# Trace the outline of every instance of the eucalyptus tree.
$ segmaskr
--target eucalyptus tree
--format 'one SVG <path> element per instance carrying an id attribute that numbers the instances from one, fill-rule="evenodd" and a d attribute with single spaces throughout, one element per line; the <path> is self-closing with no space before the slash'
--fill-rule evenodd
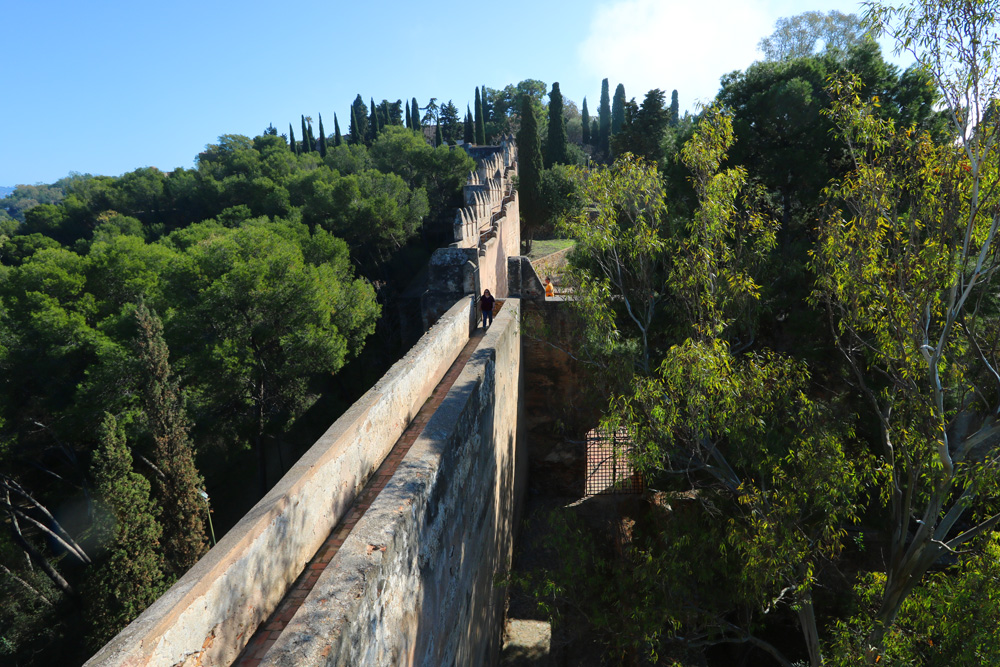
<path id="1" fill-rule="evenodd" d="M 1000 96 L 1000 72 L 991 65 L 1000 50 L 1000 3 L 994 0 L 957 3 L 933 0 L 906 6 L 869 4 L 867 19 L 916 59 L 933 78 L 952 125 L 954 141 L 938 142 L 927 132 L 878 116 L 878 99 L 860 93 L 858 82 L 849 78 L 834 85 L 832 117 L 848 143 L 854 171 L 831 186 L 832 213 L 821 220 L 819 244 L 815 254 L 816 300 L 828 310 L 835 342 L 852 373 L 853 387 L 863 398 L 878 433 L 873 449 L 878 459 L 880 518 L 886 541 L 885 569 L 863 594 L 873 600 L 869 615 L 854 619 L 840 635 L 840 653 L 875 664 L 892 645 L 898 613 L 938 563 L 984 542 L 1000 523 L 1000 461 L 998 457 L 1000 400 L 1000 329 L 996 305 L 997 275 L 1000 270 L 997 127 L 985 119 L 990 102 Z"/>

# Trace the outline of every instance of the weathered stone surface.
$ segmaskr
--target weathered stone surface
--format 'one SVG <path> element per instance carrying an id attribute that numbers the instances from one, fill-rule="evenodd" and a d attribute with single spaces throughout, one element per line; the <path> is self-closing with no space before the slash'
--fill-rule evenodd
<path id="1" fill-rule="evenodd" d="M 501 641 L 504 590 L 493 583 L 509 566 L 525 468 L 517 452 L 518 398 L 521 367 L 518 300 L 508 300 L 472 358 L 389 482 L 352 531 L 303 604 L 260 664 L 273 667 L 299 665 L 428 665 L 496 665 Z"/>
<path id="2" fill-rule="evenodd" d="M 544 299 L 544 287 L 534 267 L 526 256 L 508 257 L 508 295 L 526 299 Z"/>
<path id="3" fill-rule="evenodd" d="M 553 664 L 551 660 L 551 649 L 552 631 L 551 624 L 546 621 L 515 619 L 507 620 L 506 635 L 500 662 L 500 667 L 548 667 Z"/>
<path id="4" fill-rule="evenodd" d="M 604 406 L 589 390 L 592 386 L 581 365 L 575 362 L 567 351 L 573 349 L 576 331 L 569 305 L 562 297 L 524 300 L 522 330 L 526 375 L 523 395 L 525 443 L 529 460 L 529 476 L 532 493 L 551 495 L 581 496 L 586 475 L 586 448 L 583 435 L 597 424 Z"/>
<path id="5" fill-rule="evenodd" d="M 272 612 L 303 567 L 336 524 L 371 472 L 375 470 L 468 341 L 471 304 L 466 299 L 454 305 L 402 360 L 396 363 L 382 379 L 343 415 L 240 522 L 162 597 L 85 664 L 89 666 L 134 665 L 166 666 L 189 663 L 205 666 L 232 664 L 256 627 Z"/>

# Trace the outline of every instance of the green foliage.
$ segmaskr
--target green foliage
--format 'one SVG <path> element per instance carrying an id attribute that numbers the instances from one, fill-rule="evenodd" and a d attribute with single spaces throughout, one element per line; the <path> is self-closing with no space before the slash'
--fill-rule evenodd
<path id="1" fill-rule="evenodd" d="M 598 113 L 599 129 L 597 148 L 600 154 L 605 156 L 609 155 L 610 146 L 611 124 L 612 123 L 610 102 L 609 85 L 608 80 L 606 77 L 602 82 L 601 94 Z"/>
<path id="2" fill-rule="evenodd" d="M 475 103 L 474 122 L 475 136 L 474 143 L 481 145 L 486 145 L 485 122 L 481 97 L 479 88 L 477 86 L 475 93 Z"/>
<path id="3" fill-rule="evenodd" d="M 580 172 L 576 168 L 563 165 L 554 165 L 553 167 L 542 172 L 540 182 L 540 193 L 544 214 L 544 221 L 539 229 L 544 233 L 553 231 L 560 221 L 568 217 L 578 216 L 584 208 L 584 200 L 582 194 L 582 178 Z"/>
<path id="4" fill-rule="evenodd" d="M 872 41 L 862 21 L 858 16 L 832 10 L 825 14 L 817 11 L 811 11 L 777 20 L 773 34 L 761 40 L 758 46 L 766 60 L 779 60 L 804 57 L 813 55 L 820 49 L 845 55 L 851 47 Z"/>
<path id="5" fill-rule="evenodd" d="M 441 106 L 440 122 L 442 138 L 444 142 L 450 145 L 454 145 L 457 141 L 459 137 L 460 128 L 459 111 L 450 99 L 447 103 Z"/>
<path id="6" fill-rule="evenodd" d="M 582 142 L 584 146 L 589 145 L 591 141 L 590 136 L 590 123 L 591 125 L 590 117 L 587 105 L 586 97 L 584 97 L 582 105 L 581 118 Z"/>
<path id="7" fill-rule="evenodd" d="M 544 99 L 548 91 L 546 84 L 538 79 L 527 79 L 515 84 L 510 84 L 500 90 L 481 87 L 481 96 L 487 97 L 490 101 L 489 121 L 485 123 L 485 137 L 495 137 L 510 133 L 517 134 L 523 115 L 523 97 L 527 96 L 535 113 L 537 124 L 545 118 Z M 543 134 L 539 129 L 539 137 Z"/>
<path id="8" fill-rule="evenodd" d="M 878 655 L 878 665 L 897 666 L 918 664 L 933 667 L 997 664 L 1000 659 L 1000 626 L 990 620 L 1000 617 L 1000 602 L 996 594 L 1000 581 L 1000 534 L 993 532 L 982 548 L 961 554 L 956 565 L 932 574 L 902 604 L 896 623 L 885 638 L 885 645 Z M 856 589 L 860 605 L 856 615 L 835 625 L 830 664 L 835 667 L 862 664 L 870 657 L 867 641 L 867 632 L 879 603 L 877 592 L 885 587 L 885 575 L 874 572 L 864 576 Z"/>
<path id="9" fill-rule="evenodd" d="M 835 81 L 830 91 L 835 100 L 831 114 L 850 147 L 854 170 L 829 188 L 830 212 L 822 221 L 814 258 L 817 281 L 816 299 L 828 309 L 837 344 L 878 427 L 871 445 L 887 478 L 878 499 L 887 532 L 885 578 L 874 598 L 877 608 L 865 632 L 865 660 L 872 663 L 898 630 L 897 617 L 934 565 L 969 545 L 978 545 L 999 521 L 1000 480 L 995 449 L 997 397 L 995 379 L 998 328 L 994 281 L 997 269 L 996 237 L 1000 219 L 1000 202 L 995 193 L 997 142 L 996 127 L 974 121 L 1000 89 L 1000 76 L 987 65 L 996 55 L 997 2 L 958 4 L 933 2 L 906 8 L 870 6 L 870 17 L 880 26 L 891 26 L 899 45 L 912 49 L 938 83 L 958 140 L 939 144 L 928 132 L 897 124 L 878 113 L 879 99 L 866 97 L 857 78 Z"/>
<path id="10" fill-rule="evenodd" d="M 612 102 L 610 134 L 613 136 L 619 132 L 624 124 L 625 120 L 625 114 L 626 96 L 623 84 L 618 84 Z"/>
<path id="11" fill-rule="evenodd" d="M 466 144 L 470 144 L 475 143 L 475 137 L 473 115 L 467 104 L 467 112 L 464 118 L 463 131 L 463 142 Z"/>
<path id="12" fill-rule="evenodd" d="M 41 204 L 58 204 L 65 198 L 67 185 L 75 180 L 91 177 L 77 174 L 60 180 L 51 185 L 19 185 L 8 195 L 0 200 L 0 210 L 4 210 L 12 218 L 21 222 L 25 220 L 24 213 L 28 210 Z"/>
<path id="13" fill-rule="evenodd" d="M 323 126 L 321 113 L 319 116 L 319 132 L 320 136 L 318 144 L 319 144 L 318 150 L 320 154 L 321 158 L 325 158 L 327 153 L 327 141 L 325 133 Z"/>
<path id="14" fill-rule="evenodd" d="M 205 379 L 202 391 L 213 411 L 197 421 L 200 429 L 216 423 L 219 437 L 227 433 L 254 443 L 260 452 L 263 434 L 281 431 L 311 403 L 307 380 L 313 373 L 335 373 L 371 333 L 379 310 L 370 284 L 353 278 L 344 243 L 327 244 L 332 252 L 317 264 L 305 262 L 302 247 L 279 230 L 262 225 L 252 225 L 214 235 L 188 249 L 185 270 L 188 292 L 195 298 L 185 305 L 180 331 L 192 334 L 208 325 L 216 335 L 210 346 L 191 351 L 191 363 L 196 363 Z M 317 229 L 312 236 L 323 239 L 327 233 Z"/>
<path id="15" fill-rule="evenodd" d="M 567 140 L 565 122 L 563 115 L 563 102 L 558 82 L 552 84 L 548 112 L 548 127 L 545 148 L 545 167 L 549 168 L 556 164 L 565 164 L 567 160 Z"/>
<path id="16" fill-rule="evenodd" d="M 659 174 L 655 167 L 627 156 L 611 166 L 592 172 L 583 187 L 582 196 L 590 208 L 578 216 L 565 219 L 561 229 L 577 242 L 574 260 L 578 267 L 574 277 L 588 325 L 595 333 L 587 338 L 597 344 L 600 356 L 626 356 L 629 363 L 616 362 L 628 372 L 633 365 L 645 373 L 651 369 L 650 342 L 651 326 L 664 298 L 663 285 L 671 250 L 666 215 L 667 206 Z M 621 310 L 621 319 L 615 317 L 615 310 Z"/>
<path id="17" fill-rule="evenodd" d="M 647 93 L 642 105 L 639 109 L 632 102 L 626 105 L 625 121 L 620 129 L 611 139 L 612 154 L 616 156 L 631 153 L 636 156 L 654 162 L 658 161 L 664 153 L 663 144 L 669 121 L 669 114 L 664 105 L 664 92 L 658 89 L 653 89 Z"/>
<path id="18" fill-rule="evenodd" d="M 162 530 L 156 519 L 159 510 L 150 499 L 150 485 L 146 479 L 132 470 L 132 457 L 126 444 L 123 431 L 113 416 L 106 414 L 101 429 L 102 447 L 95 453 L 93 465 L 94 487 L 101 504 L 94 528 L 96 539 L 106 547 L 107 555 L 88 574 L 83 593 L 88 631 L 88 644 L 96 651 L 136 617 L 163 591 L 163 560 L 157 549 Z"/>
<path id="19" fill-rule="evenodd" d="M 351 124 L 349 129 L 350 141 L 353 144 L 366 144 L 370 132 L 369 127 L 368 110 L 359 93 L 351 106 Z"/>
<path id="20" fill-rule="evenodd" d="M 534 107 L 526 94 L 522 99 L 521 116 L 521 126 L 517 135 L 519 178 L 518 183 L 519 203 L 521 219 L 521 242 L 526 242 L 529 250 L 534 231 L 541 222 L 544 214 L 541 198 L 541 175 L 543 168 L 543 160 Z"/>
<path id="21" fill-rule="evenodd" d="M 187 571 L 208 549 L 204 518 L 209 510 L 208 503 L 200 496 L 205 483 L 196 468 L 182 391 L 169 366 L 169 352 L 162 333 L 162 321 L 141 302 L 135 312 L 139 333 L 136 345 L 142 378 L 143 418 L 153 441 L 153 460 L 162 475 L 156 478 L 156 497 L 162 510 L 163 551 L 167 567 L 177 578 Z"/>

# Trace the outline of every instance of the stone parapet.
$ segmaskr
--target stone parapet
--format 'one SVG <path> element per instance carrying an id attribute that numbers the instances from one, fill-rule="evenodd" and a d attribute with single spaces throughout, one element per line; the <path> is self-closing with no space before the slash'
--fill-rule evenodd
<path id="1" fill-rule="evenodd" d="M 518 393 L 521 374 L 520 302 L 509 298 L 477 349 L 391 479 L 351 531 L 299 609 L 261 661 L 261 667 L 288 667 L 304 665 L 428 666 L 496 664 L 501 640 L 505 590 L 495 583 L 509 568 L 526 464 L 517 447 Z"/>
<path id="2" fill-rule="evenodd" d="M 398 362 L 315 443 L 266 496 L 165 594 L 85 664 L 90 667 L 131 666 L 219 666 L 232 664 L 258 625 L 267 618 L 324 540 L 459 354 L 470 336 L 471 302 L 465 298 L 451 307 L 405 356 Z"/>

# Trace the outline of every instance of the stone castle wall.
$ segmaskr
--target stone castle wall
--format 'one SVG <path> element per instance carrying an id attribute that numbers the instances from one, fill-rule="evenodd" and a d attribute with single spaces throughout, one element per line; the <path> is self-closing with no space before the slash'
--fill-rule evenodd
<path id="1" fill-rule="evenodd" d="M 520 254 L 520 224 L 518 195 L 512 184 L 517 172 L 517 151 L 512 137 L 507 137 L 497 146 L 467 148 L 469 154 L 477 160 L 477 170 L 471 172 L 463 189 L 465 205 L 457 211 L 454 226 L 454 241 L 449 247 L 436 250 L 429 263 L 428 288 L 422 298 L 421 310 L 425 330 L 459 298 L 472 295 L 477 296 L 488 288 L 495 297 L 502 299 L 508 295 L 507 259 Z"/>
<path id="2" fill-rule="evenodd" d="M 494 582 L 510 567 L 519 501 L 523 496 L 526 461 L 517 448 L 518 400 L 521 374 L 520 301 L 509 299 L 449 392 L 388 483 L 350 533 L 302 605 L 260 663 L 260 667 L 289 667 L 301 665 L 364 665 L 374 667 L 464 665 L 476 666 L 497 664 L 501 639 L 505 589 Z"/>
<path id="3" fill-rule="evenodd" d="M 330 428 L 249 513 L 238 522 L 219 543 L 158 600 L 85 664 L 90 667 L 199 665 L 205 667 L 232 664 L 259 624 L 273 612 L 304 566 L 315 553 L 462 350 L 470 335 L 470 303 L 463 300 L 447 312 L 427 334 Z"/>

